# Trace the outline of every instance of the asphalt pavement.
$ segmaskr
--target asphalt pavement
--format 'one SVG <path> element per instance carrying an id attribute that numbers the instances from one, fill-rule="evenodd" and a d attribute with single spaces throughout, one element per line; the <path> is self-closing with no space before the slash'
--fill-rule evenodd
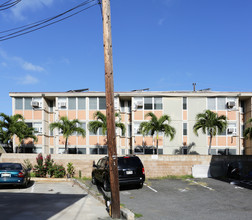
<path id="1" fill-rule="evenodd" d="M 92 196 L 87 193 L 87 191 L 70 181 L 58 182 L 47 181 L 37 182 L 32 181 L 28 188 L 24 189 L 10 186 L 5 186 L 0 188 L 0 195 L 1 199 L 0 202 L 1 212 L 0 219 L 9 220 L 25 220 L 29 219 L 36 220 L 43 220 L 47 219 L 54 220 L 107 220 L 111 219 L 106 209 L 106 206 Z"/>

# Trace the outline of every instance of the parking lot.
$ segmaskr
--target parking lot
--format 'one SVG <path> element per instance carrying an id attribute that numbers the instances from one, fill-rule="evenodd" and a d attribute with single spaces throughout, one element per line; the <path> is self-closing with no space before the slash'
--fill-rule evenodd
<path id="1" fill-rule="evenodd" d="M 178 180 L 165 179 L 161 180 L 148 180 L 142 190 L 122 190 L 120 194 L 122 203 L 134 212 L 142 215 L 141 219 L 146 219 L 150 220 L 159 219 L 205 219 L 203 220 L 212 219 L 220 219 L 224 220 L 239 219 L 252 219 L 252 211 L 251 207 L 252 195 L 252 191 L 248 189 L 238 186 L 212 179 L 198 179 Z"/>
<path id="2" fill-rule="evenodd" d="M 126 207 L 136 214 L 140 219 L 151 220 L 163 219 L 172 220 L 180 219 L 193 220 L 214 220 L 218 219 L 225 220 L 245 220 L 252 219 L 252 208 L 251 210 L 252 193 L 251 189 L 246 188 L 233 184 L 209 178 L 204 179 L 193 179 L 177 180 L 171 179 L 151 180 L 147 180 L 143 188 L 142 189 L 126 188 L 122 188 L 120 191 L 120 201 L 121 205 Z M 85 183 L 94 189 L 97 188 L 89 182 Z M 105 193 L 107 197 L 109 195 Z"/>
<path id="3" fill-rule="evenodd" d="M 2 186 L 0 189 L 0 199 L 1 215 L 0 219 L 9 220 L 24 220 L 22 219 L 43 220 L 47 219 L 54 220 L 76 220 L 81 219 L 96 220 L 98 216 L 103 217 L 101 219 L 110 219 L 103 204 L 102 204 L 91 196 L 85 191 L 77 185 L 72 182 L 34 182 L 32 181 L 28 188 L 21 188 L 10 186 Z"/>

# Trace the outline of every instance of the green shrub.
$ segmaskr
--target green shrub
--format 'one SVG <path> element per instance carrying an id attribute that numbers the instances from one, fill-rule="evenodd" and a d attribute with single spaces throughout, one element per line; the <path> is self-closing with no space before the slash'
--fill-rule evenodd
<path id="1" fill-rule="evenodd" d="M 73 177 L 75 172 L 75 167 L 74 169 L 73 163 L 69 162 L 67 165 L 67 171 L 68 177 Z"/>
<path id="2" fill-rule="evenodd" d="M 53 167 L 53 176 L 56 178 L 62 178 L 66 175 L 66 171 L 64 167 L 62 165 L 54 164 Z"/>
<path id="3" fill-rule="evenodd" d="M 25 167 L 28 169 L 32 170 L 33 168 L 33 166 L 29 159 L 25 159 L 24 162 Z"/>

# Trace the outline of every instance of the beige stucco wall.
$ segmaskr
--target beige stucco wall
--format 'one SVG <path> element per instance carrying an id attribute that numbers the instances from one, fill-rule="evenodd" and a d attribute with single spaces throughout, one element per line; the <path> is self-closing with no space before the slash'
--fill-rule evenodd
<path id="1" fill-rule="evenodd" d="M 203 97 L 188 97 L 188 144 L 195 143 L 195 144 L 191 150 L 191 151 L 195 151 L 200 154 L 207 154 L 207 147 L 205 146 L 208 146 L 207 137 L 204 133 L 203 135 L 201 128 L 199 131 L 198 129 L 198 136 L 195 135 L 193 131 L 193 127 L 196 122 L 196 115 L 205 111 L 207 107 L 207 102 L 206 104 L 207 99 Z"/>
<path id="2" fill-rule="evenodd" d="M 195 165 L 203 165 L 222 164 L 226 165 L 230 161 L 245 161 L 251 164 L 252 162 L 252 156 L 220 156 L 198 155 L 159 155 L 157 160 L 155 155 L 139 155 L 142 161 L 145 168 L 146 178 L 162 177 L 170 175 L 174 175 L 178 176 L 185 175 L 192 175 L 192 167 Z M 78 176 L 80 170 L 82 175 L 82 176 L 89 177 L 91 176 L 92 167 L 93 161 L 97 162 L 103 155 L 90 155 L 56 154 L 52 154 L 51 157 L 57 164 L 61 164 L 65 167 L 67 167 L 67 163 L 72 162 L 75 168 L 76 172 L 76 176 Z M 29 159 L 32 164 L 36 164 L 36 160 L 37 154 L 7 154 L 5 153 L 0 156 L 0 162 L 19 162 L 23 163 L 25 159 Z M 47 155 L 42 155 L 45 157 Z"/>
<path id="3" fill-rule="evenodd" d="M 163 110 L 164 114 L 168 114 L 171 118 L 171 121 L 170 125 L 176 129 L 176 133 L 174 138 L 171 142 L 170 138 L 166 137 L 164 137 L 164 144 L 163 153 L 166 154 L 173 154 L 175 150 L 182 146 L 183 141 L 182 132 L 182 116 L 183 118 L 182 104 L 183 98 L 181 97 L 171 97 L 167 98 L 163 98 Z"/>

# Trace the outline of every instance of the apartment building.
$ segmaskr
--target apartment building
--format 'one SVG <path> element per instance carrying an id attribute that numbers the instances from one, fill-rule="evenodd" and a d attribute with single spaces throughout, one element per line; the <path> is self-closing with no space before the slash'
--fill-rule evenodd
<path id="1" fill-rule="evenodd" d="M 195 118 L 198 113 L 203 113 L 207 108 L 221 115 L 225 115 L 228 119 L 228 125 L 226 131 L 221 134 L 214 137 L 212 143 L 212 154 L 231 154 L 235 155 L 248 154 L 252 154 L 252 141 L 243 139 L 243 131 L 245 127 L 245 122 L 252 117 L 252 92 L 215 92 L 207 90 L 187 92 L 179 91 L 170 92 L 168 91 L 160 92 L 144 91 L 123 92 L 115 92 L 115 111 L 120 113 L 120 119 L 125 125 L 126 129 L 126 133 L 123 137 L 119 128 L 116 130 L 117 142 L 117 150 L 119 155 L 123 155 L 131 152 L 142 154 L 152 154 L 157 141 L 151 136 L 143 136 L 139 131 L 139 126 L 141 122 L 149 120 L 145 118 L 146 113 L 152 112 L 159 117 L 164 114 L 168 114 L 171 118 L 171 124 L 176 130 L 176 134 L 173 140 L 159 133 L 159 154 L 207 154 L 209 141 L 209 136 L 200 131 L 197 137 L 193 132 L 193 127 L 195 123 Z M 23 144 L 23 148 L 26 152 L 59 154 L 63 153 L 65 141 L 62 134 L 57 129 L 51 130 L 48 128 L 50 123 L 58 121 L 61 116 L 67 116 L 69 120 L 78 119 L 82 122 L 82 126 L 86 131 L 86 137 L 84 138 L 76 134 L 70 137 L 68 143 L 69 153 L 88 154 L 107 154 L 106 138 L 100 131 L 96 134 L 92 133 L 88 130 L 88 123 L 94 120 L 93 116 L 96 111 L 100 111 L 106 114 L 106 101 L 104 92 L 76 91 L 73 90 L 68 92 L 12 92 L 9 94 L 12 99 L 12 113 L 23 115 L 28 126 L 34 127 L 38 140 L 35 144 L 32 140 L 26 140 Z M 18 140 L 14 136 L 14 142 L 17 147 Z"/>

